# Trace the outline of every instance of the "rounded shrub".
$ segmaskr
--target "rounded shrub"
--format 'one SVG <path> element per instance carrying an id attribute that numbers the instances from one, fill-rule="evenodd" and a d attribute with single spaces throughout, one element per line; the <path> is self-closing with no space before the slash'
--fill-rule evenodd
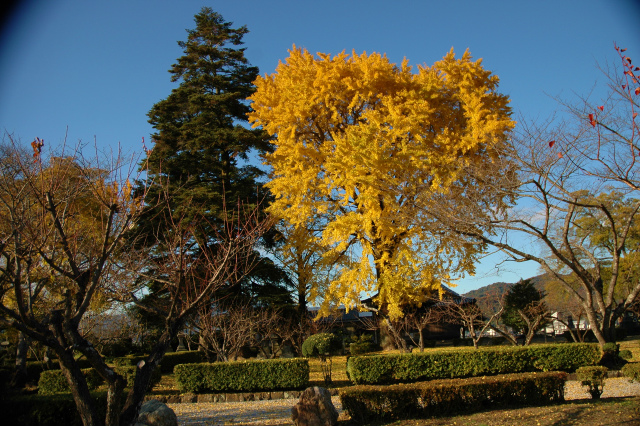
<path id="1" fill-rule="evenodd" d="M 621 370 L 624 375 L 630 379 L 630 381 L 634 382 L 640 382 L 640 362 L 633 362 L 625 365 Z"/>
<path id="2" fill-rule="evenodd" d="M 302 349 L 302 353 L 304 357 L 323 357 L 336 354 L 341 350 L 341 343 L 337 337 L 332 333 L 319 333 L 309 337 L 303 342 Z"/>
<path id="3" fill-rule="evenodd" d="M 602 352 L 602 357 L 599 364 L 613 370 L 618 370 L 622 368 L 627 362 L 625 356 L 629 355 L 627 354 L 620 355 L 620 345 L 613 342 L 608 342 L 603 345 Z"/>
<path id="4" fill-rule="evenodd" d="M 632 359 L 633 355 L 631 351 L 626 349 L 625 350 L 621 350 L 618 354 L 619 357 L 624 360 L 629 361 Z"/>
<path id="5" fill-rule="evenodd" d="M 583 386 L 586 386 L 593 399 L 599 399 L 603 391 L 604 384 L 607 374 L 608 368 L 601 366 L 587 366 L 585 367 L 581 367 L 576 370 L 577 377 Z"/>

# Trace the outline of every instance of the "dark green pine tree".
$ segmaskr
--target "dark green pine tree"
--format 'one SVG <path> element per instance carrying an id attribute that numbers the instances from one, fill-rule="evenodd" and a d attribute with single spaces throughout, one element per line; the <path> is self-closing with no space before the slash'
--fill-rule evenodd
<path id="1" fill-rule="evenodd" d="M 543 304 L 545 293 L 538 290 L 531 279 L 521 280 L 517 283 L 512 285 L 504 297 L 504 312 L 502 318 L 502 322 L 517 332 L 528 333 L 528 326 L 526 322 L 522 317 L 519 311 L 528 316 L 538 315 L 539 311 L 544 312 L 546 308 Z M 532 307 L 543 308 L 534 310 L 536 312 L 528 312 Z M 539 324 L 539 328 L 543 328 L 545 322 Z"/>
<path id="2" fill-rule="evenodd" d="M 245 57 L 242 39 L 248 31 L 245 27 L 235 28 L 220 15 L 209 8 L 203 8 L 195 17 L 196 28 L 188 31 L 187 41 L 178 42 L 184 53 L 170 69 L 171 81 L 180 83 L 167 98 L 155 104 L 148 113 L 149 121 L 157 132 L 152 135 L 154 145 L 146 160 L 147 174 L 153 183 L 148 192 L 149 208 L 135 235 L 144 237 L 149 245 L 154 245 L 158 262 L 163 262 L 163 248 L 155 237 L 172 231 L 175 220 L 192 222 L 197 228 L 198 240 L 214 246 L 216 234 L 223 229 L 224 218 L 241 205 L 245 208 L 265 208 L 267 201 L 260 179 L 265 173 L 247 161 L 251 152 L 262 153 L 271 147 L 268 137 L 262 130 L 252 130 L 244 126 L 250 107 L 247 99 L 255 90 L 253 82 L 258 75 L 258 68 L 250 65 Z M 266 299 L 259 304 L 288 303 L 286 290 L 282 288 L 284 273 L 256 250 L 253 255 L 260 259 L 252 275 L 243 282 L 227 290 L 238 296 Z M 155 298 L 158 304 L 165 295 L 154 290 L 161 287 L 158 283 L 150 282 L 148 298 Z M 170 199 L 155 205 L 168 186 Z M 171 221 L 167 217 L 166 204 L 171 212 Z M 198 247 L 192 251 L 197 256 Z"/>
<path id="3" fill-rule="evenodd" d="M 215 222 L 223 217 L 223 204 L 233 207 L 239 201 L 246 203 L 256 202 L 260 197 L 260 186 L 257 180 L 263 173 L 257 168 L 240 162 L 247 160 L 251 150 L 266 151 L 271 145 L 262 130 L 251 130 L 241 124 L 247 122 L 246 114 L 251 110 L 246 100 L 255 90 L 252 83 L 258 75 L 258 68 L 249 65 L 242 47 L 242 38 L 248 31 L 245 26 L 235 29 L 218 14 L 206 7 L 195 16 L 196 28 L 188 31 L 187 41 L 178 42 L 184 53 L 170 69 L 171 81 L 180 83 L 167 98 L 155 104 L 148 114 L 150 122 L 157 132 L 152 135 L 155 145 L 148 158 L 149 174 L 169 178 L 172 185 L 181 187 L 173 202 L 180 207 L 185 218 L 205 213 L 208 220 Z"/>

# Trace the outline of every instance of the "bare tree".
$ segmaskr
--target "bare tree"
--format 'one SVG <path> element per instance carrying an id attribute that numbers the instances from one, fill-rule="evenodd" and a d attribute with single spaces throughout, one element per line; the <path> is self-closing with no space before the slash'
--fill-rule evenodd
<path id="1" fill-rule="evenodd" d="M 203 306 L 195 323 L 200 332 L 201 345 L 210 360 L 215 358 L 219 361 L 235 361 L 241 355 L 243 348 L 251 346 L 258 348 L 266 358 L 272 358 L 276 356 L 278 351 L 273 347 L 262 347 L 272 345 L 272 331 L 277 328 L 277 323 L 280 319 L 279 310 L 257 308 L 246 302 L 227 303 L 223 305 Z"/>
<path id="2" fill-rule="evenodd" d="M 425 331 L 429 325 L 440 323 L 443 319 L 443 312 L 435 306 L 439 301 L 433 301 L 432 306 L 425 309 L 417 309 L 405 314 L 403 320 L 405 324 L 403 328 L 406 330 L 406 334 L 413 344 L 414 346 L 418 347 L 420 352 L 424 352 L 425 344 Z M 412 332 L 414 329 L 417 333 L 417 341 Z"/>
<path id="3" fill-rule="evenodd" d="M 472 341 L 474 348 L 478 349 L 478 343 L 485 332 L 489 329 L 500 328 L 498 322 L 504 310 L 503 306 L 490 317 L 487 319 L 477 304 L 473 303 L 462 304 L 452 300 L 442 301 L 439 307 L 442 317 L 459 324 L 466 328 Z M 512 336 L 502 330 L 505 334 L 509 335 L 508 340 L 513 344 L 517 344 Z"/>
<path id="4" fill-rule="evenodd" d="M 639 255 L 637 218 L 640 211 L 638 154 L 640 150 L 637 111 L 640 107 L 636 99 L 640 88 L 640 76 L 622 49 L 618 49 L 622 66 L 609 74 L 609 95 L 595 104 L 584 98 L 579 105 L 566 105 L 566 119 L 531 125 L 522 120 L 503 157 L 516 166 L 515 173 L 500 175 L 494 170 L 469 170 L 471 177 L 501 191 L 505 197 L 518 202 L 510 209 L 487 209 L 470 197 L 468 202 L 448 203 L 444 193 L 441 202 L 432 204 L 430 212 L 439 219 L 443 227 L 456 232 L 466 240 L 499 249 L 511 260 L 518 262 L 533 261 L 560 282 L 581 305 L 600 344 L 615 340 L 614 326 L 618 318 L 635 303 L 640 293 L 640 278 L 636 273 L 628 280 L 621 279 L 625 270 L 631 271 Z"/>
<path id="5" fill-rule="evenodd" d="M 163 315 L 165 327 L 151 354 L 138 367 L 134 385 L 122 406 L 125 379 L 108 366 L 96 348 L 81 331 L 80 323 L 98 302 L 111 303 L 115 300 L 143 304 L 139 296 L 143 290 L 133 282 L 113 279 L 124 264 L 135 265 L 131 273 L 144 274 L 148 254 L 128 246 L 126 255 L 120 256 L 125 234 L 136 224 L 144 205 L 144 193 L 134 194 L 129 183 L 135 162 L 126 162 L 119 156 L 106 163 L 97 158 L 88 162 L 79 150 L 63 151 L 56 156 L 42 154 L 43 142 L 38 139 L 32 143 L 33 157 L 27 160 L 18 144 L 9 137 L 0 154 L 0 214 L 2 218 L 0 245 L 0 323 L 15 329 L 53 350 L 69 386 L 84 425 L 134 425 L 153 374 L 171 341 L 199 306 L 208 299 L 213 290 L 242 277 L 251 266 L 244 263 L 246 251 L 252 248 L 256 238 L 263 232 L 264 224 L 251 213 L 235 215 L 242 228 L 233 227 L 234 232 L 222 234 L 195 258 L 189 255 L 189 244 L 199 237 L 187 225 L 166 236 L 174 250 L 163 266 L 165 274 L 154 276 L 155 280 L 164 284 L 171 297 L 169 306 L 143 306 Z M 107 384 L 107 410 L 105 418 L 101 418 L 76 359 L 76 353 L 83 354 Z"/>

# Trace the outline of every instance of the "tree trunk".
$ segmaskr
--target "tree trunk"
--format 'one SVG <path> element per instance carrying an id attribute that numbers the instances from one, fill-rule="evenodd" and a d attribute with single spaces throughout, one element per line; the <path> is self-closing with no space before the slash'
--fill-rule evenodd
<path id="1" fill-rule="evenodd" d="M 63 374 L 68 382 L 79 414 L 84 426 L 100 426 L 104 425 L 104 421 L 100 417 L 89 389 L 86 380 L 73 356 L 73 353 L 65 350 L 57 352 L 61 369 Z"/>
<path id="2" fill-rule="evenodd" d="M 24 387 L 28 379 L 27 374 L 26 365 L 30 339 L 21 332 L 18 332 L 18 340 L 16 354 L 15 370 L 10 383 L 11 388 L 20 388 Z"/>
<path id="3" fill-rule="evenodd" d="M 479 337 L 476 333 L 475 328 L 473 322 L 469 322 L 469 333 L 473 343 L 474 349 L 478 349 L 479 347 L 478 343 L 481 336 L 481 333 Z M 462 335 L 461 338 L 465 335 L 461 332 Z"/>
<path id="4" fill-rule="evenodd" d="M 181 323 L 175 323 L 167 328 L 161 336 L 153 351 L 146 361 L 142 361 L 138 364 L 133 388 L 129 392 L 125 403 L 121 412 L 119 426 L 134 426 L 138 417 L 139 411 L 150 384 L 152 375 L 156 368 L 158 368 L 161 360 L 170 346 L 172 335 L 176 335 L 178 330 L 181 328 Z"/>

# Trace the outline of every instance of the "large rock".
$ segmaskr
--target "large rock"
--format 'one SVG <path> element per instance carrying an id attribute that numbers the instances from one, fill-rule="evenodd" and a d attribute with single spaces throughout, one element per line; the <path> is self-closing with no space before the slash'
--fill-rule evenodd
<path id="1" fill-rule="evenodd" d="M 148 400 L 141 407 L 137 422 L 135 426 L 178 426 L 177 416 L 172 409 L 171 409 L 165 404 L 157 400 Z"/>
<path id="2" fill-rule="evenodd" d="M 303 392 L 298 403 L 292 409 L 292 417 L 293 421 L 296 426 L 333 426 L 337 425 L 338 413 L 331 400 L 331 394 L 325 389 L 317 386 L 308 388 Z"/>

